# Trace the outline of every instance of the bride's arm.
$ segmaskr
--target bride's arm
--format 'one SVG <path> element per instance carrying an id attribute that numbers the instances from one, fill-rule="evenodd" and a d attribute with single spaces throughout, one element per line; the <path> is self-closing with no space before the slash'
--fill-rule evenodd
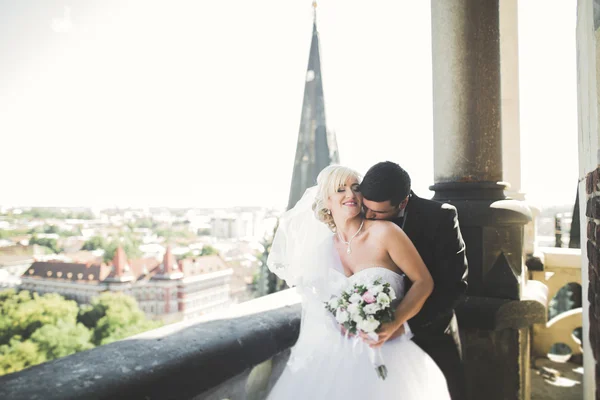
<path id="1" fill-rule="evenodd" d="M 395 312 L 395 323 L 398 328 L 408 320 L 417 314 L 421 309 L 433 290 L 434 285 L 432 277 L 412 242 L 402 230 L 395 225 L 390 228 L 391 232 L 384 236 L 384 244 L 392 261 L 405 273 L 412 283 L 412 285 L 398 306 Z"/>
<path id="2" fill-rule="evenodd" d="M 406 275 L 410 279 L 412 283 L 411 287 L 400 302 L 395 311 L 395 320 L 387 324 L 383 324 L 377 332 L 379 337 L 377 341 L 369 341 L 372 347 L 379 347 L 386 341 L 395 336 L 397 331 L 411 318 L 419 312 L 432 292 L 434 285 L 432 277 L 419 254 L 411 241 L 401 229 L 392 223 L 387 223 L 383 233 L 380 242 L 388 253 L 391 259 Z"/>

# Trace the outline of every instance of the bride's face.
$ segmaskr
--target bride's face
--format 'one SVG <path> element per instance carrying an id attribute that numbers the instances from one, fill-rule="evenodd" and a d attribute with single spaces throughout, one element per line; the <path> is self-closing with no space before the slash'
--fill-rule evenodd
<path id="1" fill-rule="evenodd" d="M 361 212 L 363 197 L 359 190 L 359 184 L 356 178 L 349 178 L 344 185 L 339 187 L 328 199 L 329 207 L 334 217 L 352 218 Z"/>

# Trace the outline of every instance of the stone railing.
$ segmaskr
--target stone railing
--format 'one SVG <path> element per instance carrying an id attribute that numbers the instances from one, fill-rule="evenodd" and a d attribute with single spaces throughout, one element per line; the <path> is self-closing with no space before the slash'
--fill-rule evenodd
<path id="1" fill-rule="evenodd" d="M 553 248 L 548 247 L 538 249 L 540 261 L 543 267 L 538 270 L 529 270 L 529 278 L 544 283 L 548 288 L 548 301 L 552 300 L 561 288 L 569 283 L 577 283 L 581 285 L 581 249 Z M 582 327 L 582 308 L 580 307 L 559 314 L 544 324 L 537 324 L 533 325 L 532 355 L 545 358 L 554 344 L 561 343 L 566 344 L 571 350 L 571 355 L 582 354 L 581 342 L 574 334 L 574 330 Z"/>
<path id="2" fill-rule="evenodd" d="M 301 307 L 295 290 L 291 289 L 233 306 L 228 311 L 170 325 L 123 340 L 29 368 L 20 372 L 0 377 L 0 399 L 22 400 L 41 399 L 47 400 L 84 399 L 208 399 L 213 400 L 236 399 L 256 400 L 262 399 L 279 376 L 289 355 L 288 349 L 296 342 L 299 330 Z"/>

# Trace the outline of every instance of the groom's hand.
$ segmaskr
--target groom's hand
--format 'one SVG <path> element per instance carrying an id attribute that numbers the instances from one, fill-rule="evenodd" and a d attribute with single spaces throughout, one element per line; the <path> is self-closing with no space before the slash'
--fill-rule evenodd
<path id="1" fill-rule="evenodd" d="M 393 339 L 400 336 L 405 333 L 404 324 L 398 325 L 392 322 L 382 324 L 377 332 L 378 336 L 378 340 L 374 341 L 367 336 L 362 334 L 361 335 L 366 342 L 373 348 L 378 348 L 382 346 L 386 341 Z"/>

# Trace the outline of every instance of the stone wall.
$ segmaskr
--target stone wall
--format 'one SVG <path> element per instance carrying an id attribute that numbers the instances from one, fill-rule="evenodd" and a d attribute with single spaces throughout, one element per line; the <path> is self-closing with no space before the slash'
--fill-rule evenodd
<path id="1" fill-rule="evenodd" d="M 598 324 L 600 320 L 600 188 L 599 184 L 600 174 L 600 167 L 586 176 L 586 189 L 587 201 L 586 206 L 587 228 L 588 283 L 589 319 L 589 335 L 590 343 L 595 362 L 596 390 L 596 399 L 600 398 L 600 367 L 598 364 L 600 349 L 600 330 Z"/>
<path id="2" fill-rule="evenodd" d="M 579 203 L 582 211 L 580 219 L 581 237 L 589 239 L 581 242 L 582 260 L 581 264 L 583 309 L 582 313 L 584 364 L 584 400 L 600 399 L 600 392 L 598 388 L 600 373 L 597 366 L 599 342 L 598 337 L 598 324 L 599 308 L 598 291 L 600 287 L 598 279 L 598 264 L 600 257 L 600 233 L 597 228 L 600 223 L 600 190 L 598 186 L 600 158 L 599 109 L 598 109 L 600 66 L 600 0 L 577 0 L 577 17 L 576 36 L 578 129 L 579 169 L 578 173 Z"/>

